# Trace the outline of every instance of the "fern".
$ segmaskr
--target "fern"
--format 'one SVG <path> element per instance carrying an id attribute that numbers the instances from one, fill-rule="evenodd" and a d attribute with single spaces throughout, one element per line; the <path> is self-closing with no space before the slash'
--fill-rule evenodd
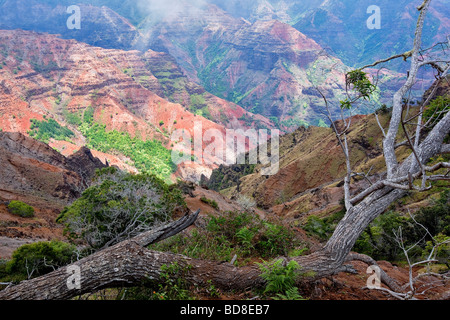
<path id="1" fill-rule="evenodd" d="M 283 266 L 283 260 L 279 259 L 271 264 L 266 262 L 261 264 L 258 264 L 262 272 L 261 276 L 267 283 L 265 288 L 264 293 L 276 293 L 278 298 L 283 298 L 288 297 L 293 298 L 298 296 L 298 290 L 295 286 L 296 281 L 300 267 L 296 261 L 292 260 L 285 266 Z M 297 292 L 297 295 L 294 294 Z"/>
<path id="2" fill-rule="evenodd" d="M 285 294 L 279 293 L 277 293 L 275 297 L 272 298 L 275 300 L 305 300 L 299 293 L 297 287 L 293 287 L 287 290 L 286 290 Z"/>

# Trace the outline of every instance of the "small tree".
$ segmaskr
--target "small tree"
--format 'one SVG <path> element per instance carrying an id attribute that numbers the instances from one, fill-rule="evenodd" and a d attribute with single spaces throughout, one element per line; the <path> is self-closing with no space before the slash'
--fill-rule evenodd
<path id="1" fill-rule="evenodd" d="M 178 189 L 170 187 L 157 177 L 147 174 L 134 175 L 122 172 L 115 168 L 107 168 L 99 171 L 91 186 L 83 192 L 82 196 L 63 211 L 56 221 L 64 223 L 66 227 L 65 231 L 73 238 L 83 238 L 91 248 L 96 250 L 108 247 L 119 242 L 137 235 L 159 224 L 169 221 L 177 208 L 185 209 L 185 203 Z"/>
<path id="2" fill-rule="evenodd" d="M 38 242 L 21 246 L 13 252 L 12 259 L 6 264 L 6 271 L 10 274 L 15 274 L 28 279 L 37 276 L 42 275 L 55 270 L 60 267 L 69 264 L 75 257 L 75 247 L 69 244 L 59 241 L 53 240 L 50 242 Z"/>

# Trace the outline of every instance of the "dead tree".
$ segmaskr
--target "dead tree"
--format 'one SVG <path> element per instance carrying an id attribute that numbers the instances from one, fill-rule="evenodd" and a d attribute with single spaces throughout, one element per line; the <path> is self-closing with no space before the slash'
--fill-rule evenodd
<path id="1" fill-rule="evenodd" d="M 400 57 L 411 60 L 411 68 L 406 82 L 393 97 L 393 108 L 389 128 L 383 130 L 385 136 L 383 148 L 387 171 L 384 179 L 372 183 L 367 189 L 356 195 L 351 195 L 349 185 L 353 173 L 348 161 L 348 173 L 345 179 L 345 196 L 346 214 L 337 226 L 333 234 L 323 248 L 306 256 L 291 258 L 283 258 L 286 263 L 290 260 L 295 260 L 301 267 L 301 272 L 307 273 L 315 279 L 333 275 L 341 271 L 351 270 L 345 263 L 352 260 L 360 260 L 372 265 L 377 264 L 371 257 L 350 252 L 360 235 L 372 221 L 386 210 L 390 204 L 404 196 L 411 189 L 425 190 L 427 182 L 437 179 L 448 179 L 448 175 L 427 175 L 441 168 L 449 168 L 450 164 L 445 162 L 430 167 L 426 165 L 430 158 L 441 153 L 450 153 L 450 145 L 442 143 L 450 131 L 450 112 L 446 112 L 425 137 L 420 137 L 422 131 L 418 129 L 413 142 L 409 143 L 413 153 L 400 164 L 395 154 L 397 133 L 402 122 L 403 108 L 402 99 L 414 84 L 419 68 L 425 65 L 439 65 L 442 70 L 447 70 L 449 62 L 448 56 L 441 59 L 429 59 L 421 53 L 422 26 L 431 0 L 425 0 L 418 9 L 419 15 L 414 44 L 412 51 L 383 60 L 372 65 Z M 171 236 L 192 224 L 199 212 L 157 229 L 149 231 L 100 251 L 75 263 L 80 269 L 80 282 L 79 289 L 69 289 L 66 282 L 70 275 L 66 266 L 46 275 L 11 286 L 0 292 L 0 299 L 67 299 L 85 293 L 109 287 L 126 286 L 136 286 L 146 279 L 158 279 L 163 265 L 178 263 L 181 267 L 190 266 L 185 276 L 188 283 L 203 286 L 210 282 L 218 288 L 241 290 L 263 286 L 264 282 L 260 276 L 261 272 L 257 266 L 235 267 L 233 264 L 192 259 L 181 255 L 152 251 L 145 248 L 149 244 Z M 381 279 L 393 292 L 401 292 L 402 288 L 381 271 Z M 349 154 L 344 132 L 336 133 L 347 158 Z M 421 186 L 417 187 L 414 181 L 421 178 Z M 423 128 L 420 116 L 416 126 Z"/>

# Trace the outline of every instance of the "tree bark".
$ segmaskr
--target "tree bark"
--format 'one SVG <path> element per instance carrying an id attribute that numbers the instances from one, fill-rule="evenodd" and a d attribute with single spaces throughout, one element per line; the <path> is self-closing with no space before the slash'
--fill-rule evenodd
<path id="1" fill-rule="evenodd" d="M 161 266 L 177 263 L 182 270 L 189 270 L 184 276 L 187 282 L 195 285 L 206 286 L 209 279 L 220 288 L 241 290 L 261 285 L 263 280 L 259 276 L 258 268 L 254 267 L 237 268 L 228 263 L 221 263 L 191 259 L 181 255 L 152 251 L 144 248 L 132 240 L 128 240 L 103 250 L 85 258 L 69 266 L 61 268 L 44 276 L 23 282 L 16 286 L 0 291 L 0 299 L 35 300 L 58 300 L 69 299 L 87 293 L 92 293 L 104 288 L 128 286 L 137 286 L 149 280 L 158 280 L 162 274 Z M 71 273 L 69 268 L 77 265 L 80 269 L 80 289 L 70 289 L 67 283 Z"/>

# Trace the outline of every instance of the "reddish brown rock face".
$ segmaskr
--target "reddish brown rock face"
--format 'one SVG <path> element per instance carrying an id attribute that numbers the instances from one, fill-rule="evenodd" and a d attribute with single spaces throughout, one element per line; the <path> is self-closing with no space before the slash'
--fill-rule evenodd
<path id="1" fill-rule="evenodd" d="M 62 225 L 56 224 L 55 220 L 60 211 L 81 195 L 82 191 L 86 188 L 86 183 L 93 175 L 95 170 L 105 166 L 99 159 L 94 157 L 88 149 L 82 148 L 77 152 L 68 157 L 62 155 L 46 144 L 18 133 L 0 132 L 0 222 L 0 240 L 2 244 L 0 250 L 0 258 L 10 258 L 14 249 L 26 243 L 40 240 L 63 239 Z M 35 212 L 33 218 L 24 218 L 11 214 L 7 208 L 7 204 L 13 200 L 18 200 L 24 202 L 33 207 Z"/>
<path id="2" fill-rule="evenodd" d="M 0 31 L 0 48 L 2 48 L 0 76 L 0 127 L 3 131 L 27 133 L 30 129 L 31 119 L 55 118 L 61 125 L 67 125 L 74 131 L 76 136 L 71 142 L 79 148 L 85 144 L 85 140 L 76 127 L 68 124 L 65 114 L 69 113 L 82 112 L 89 106 L 94 107 L 94 120 L 105 125 L 107 130 L 115 130 L 129 133 L 133 137 L 138 135 L 143 139 L 156 139 L 162 141 L 167 148 L 171 147 L 170 134 L 175 130 L 186 130 L 193 136 L 194 122 L 201 123 L 203 132 L 209 129 L 215 129 L 225 135 L 226 129 L 246 129 L 256 124 L 272 127 L 272 123 L 264 117 L 251 114 L 239 106 L 208 93 L 200 86 L 190 81 L 183 75 L 173 59 L 166 54 L 149 51 L 142 53 L 138 51 L 124 51 L 94 47 L 72 40 L 63 40 L 56 36 L 16 30 L 18 31 Z M 188 108 L 192 94 L 202 95 L 209 119 L 192 113 Z M 157 72 L 162 70 L 181 83 L 172 96 L 170 87 L 163 87 L 160 80 L 151 71 Z M 133 170 L 120 155 L 101 155 L 106 159 L 124 169 Z M 67 155 L 77 149 L 70 144 L 54 141 L 49 143 Z M 212 169 L 210 165 L 193 166 L 198 175 Z M 168 96 L 181 103 L 170 102 Z"/>
<path id="3" fill-rule="evenodd" d="M 83 147 L 75 153 L 68 157 L 63 156 L 46 144 L 18 133 L 0 132 L 0 160 L 2 164 L 0 168 L 0 174 L 2 178 L 0 196 L 4 200 L 13 200 L 19 197 L 28 197 L 41 205 L 48 201 L 48 207 L 58 207 L 67 204 L 78 197 L 86 186 L 87 180 L 94 175 L 96 169 L 106 167 L 101 161 L 93 156 L 89 149 Z"/>

